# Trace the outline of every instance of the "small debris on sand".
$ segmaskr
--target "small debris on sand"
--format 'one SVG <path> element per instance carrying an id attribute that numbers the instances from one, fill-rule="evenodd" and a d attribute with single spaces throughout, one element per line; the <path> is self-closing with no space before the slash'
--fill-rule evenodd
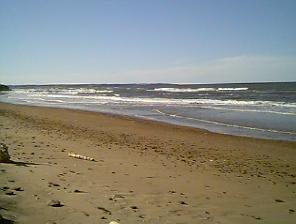
<path id="1" fill-rule="evenodd" d="M 58 200 L 50 200 L 47 204 L 48 206 L 55 207 L 62 207 L 65 205 L 61 204 L 62 203 Z"/>
<path id="2" fill-rule="evenodd" d="M 182 201 L 180 201 L 180 204 L 184 205 L 188 205 L 186 202 Z"/>
<path id="3" fill-rule="evenodd" d="M 56 187 L 61 186 L 59 184 L 51 182 L 49 182 L 48 185 L 50 187 L 55 186 Z"/>
<path id="4" fill-rule="evenodd" d="M 16 195 L 13 191 L 9 191 L 4 194 L 11 196 Z"/>
<path id="5" fill-rule="evenodd" d="M 20 187 L 16 187 L 12 189 L 15 191 L 24 191 L 24 189 Z"/>
<path id="6" fill-rule="evenodd" d="M 99 207 L 101 206 L 97 207 L 97 209 L 101 210 L 105 213 L 109 215 L 113 214 L 110 212 L 112 211 L 110 211 L 107 209 L 103 207 Z"/>
<path id="7" fill-rule="evenodd" d="M 82 155 L 76 154 L 72 152 L 71 152 L 67 154 L 69 155 L 67 156 L 72 157 L 85 160 L 94 161 L 96 160 L 94 158 Z"/>
<path id="8" fill-rule="evenodd" d="M 72 192 L 77 193 L 87 193 L 87 192 L 76 189 Z"/>

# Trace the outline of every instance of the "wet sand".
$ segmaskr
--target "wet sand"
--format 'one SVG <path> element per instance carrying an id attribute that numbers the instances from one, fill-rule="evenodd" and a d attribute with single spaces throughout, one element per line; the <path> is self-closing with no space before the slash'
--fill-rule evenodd
<path id="1" fill-rule="evenodd" d="M 9 146 L 9 152 L 14 163 L 0 163 L 0 213 L 2 217 L 21 223 L 108 223 L 113 220 L 122 223 L 296 223 L 296 142 L 264 140 L 211 133 L 203 130 L 126 117 L 74 110 L 23 106 L 0 103 L 0 142 Z M 91 161 L 69 157 L 69 151 L 91 157 L 96 161 Z"/>

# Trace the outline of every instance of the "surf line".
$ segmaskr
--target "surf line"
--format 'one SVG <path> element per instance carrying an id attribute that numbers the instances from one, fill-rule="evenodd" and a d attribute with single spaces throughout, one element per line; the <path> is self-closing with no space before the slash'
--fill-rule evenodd
<path id="1" fill-rule="evenodd" d="M 248 112 L 265 113 L 270 113 L 283 115 L 287 115 L 296 116 L 296 114 L 295 113 L 287 112 L 271 111 L 261 110 L 263 111 L 258 110 L 246 109 L 240 109 L 228 108 L 222 107 L 206 106 L 199 106 L 199 108 L 213 109 L 218 110 L 222 110 L 235 111 Z"/>
<path id="2" fill-rule="evenodd" d="M 269 132 L 276 133 L 292 135 L 296 135 L 296 132 L 291 132 L 278 130 L 268 129 L 259 128 L 247 126 L 243 126 L 232 124 L 220 122 L 206 120 L 195 118 L 183 116 L 175 114 L 171 114 L 163 112 L 157 109 L 153 109 L 153 111 L 155 111 L 163 115 L 173 117 L 181 118 L 189 120 L 194 120 L 206 123 L 218 125 L 231 127 L 247 129 L 252 130 L 265 132 Z"/>

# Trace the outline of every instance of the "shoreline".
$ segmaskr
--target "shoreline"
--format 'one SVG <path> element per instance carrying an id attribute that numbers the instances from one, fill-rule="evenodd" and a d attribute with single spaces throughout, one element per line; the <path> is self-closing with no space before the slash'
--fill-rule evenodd
<path id="1" fill-rule="evenodd" d="M 161 124 L 163 125 L 167 125 L 173 127 L 179 127 L 184 129 L 188 129 L 194 131 L 209 133 L 215 135 L 230 136 L 228 137 L 240 138 L 253 139 L 257 140 L 279 142 L 296 143 L 296 141 L 290 140 L 284 140 L 259 137 L 248 136 L 244 135 L 237 135 L 233 134 L 223 133 L 216 132 L 201 128 L 187 125 L 170 123 L 170 122 L 153 119 L 150 119 L 145 117 L 141 117 L 130 115 L 118 114 L 110 112 L 103 112 L 99 111 L 82 109 L 78 108 L 73 108 L 49 106 L 34 105 L 18 104 L 2 102 L 0 102 L 0 106 L 2 104 L 7 105 L 11 105 L 23 107 L 42 108 L 53 109 L 69 111 L 79 111 L 83 113 L 91 113 L 100 115 L 110 117 L 121 119 L 129 119 L 134 120 L 141 123 L 150 122 L 151 124 L 155 123 L 155 125 Z"/>
<path id="2" fill-rule="evenodd" d="M 106 87 L 99 84 L 67 86 L 55 86 L 57 85 L 12 87 L 12 91 L 5 96 L 1 97 L 0 101 L 17 104 L 23 104 L 50 107 L 60 107 L 129 115 L 146 119 L 151 119 L 168 123 L 208 130 L 212 132 L 238 136 L 242 136 L 265 139 L 275 139 L 285 141 L 296 141 L 296 123 L 294 118 L 295 114 L 295 101 L 293 95 L 295 87 L 295 83 L 282 83 L 277 83 L 222 84 L 211 85 L 206 87 L 203 85 L 191 84 L 179 86 L 172 84 L 129 84 L 125 85 L 117 84 L 110 84 Z"/>
<path id="3" fill-rule="evenodd" d="M 122 223 L 233 223 L 294 223 L 296 212 L 295 186 L 296 182 L 296 142 L 259 139 L 213 133 L 205 130 L 131 117 L 87 111 L 60 108 L 29 106 L 0 103 L 0 141 L 8 146 L 11 159 L 21 165 L 0 163 L 1 174 L 0 179 L 0 216 L 21 223 L 108 223 L 113 220 Z M 94 158 L 96 162 L 68 157 L 69 151 Z M 50 204 L 50 200 L 59 200 L 62 206 L 53 208 Z"/>

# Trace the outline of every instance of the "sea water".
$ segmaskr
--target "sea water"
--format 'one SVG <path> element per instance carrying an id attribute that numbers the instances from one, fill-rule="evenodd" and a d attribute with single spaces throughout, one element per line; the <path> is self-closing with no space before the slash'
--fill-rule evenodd
<path id="1" fill-rule="evenodd" d="M 287 83 L 251 83 L 229 84 L 94 84 L 60 85 L 28 85 L 10 86 L 12 91 L 7 92 L 0 94 L 0 101 L 19 104 L 70 108 L 112 113 L 133 116 L 200 128 L 206 129 L 213 132 L 252 137 L 272 139 L 296 141 L 296 82 L 289 82 Z"/>

